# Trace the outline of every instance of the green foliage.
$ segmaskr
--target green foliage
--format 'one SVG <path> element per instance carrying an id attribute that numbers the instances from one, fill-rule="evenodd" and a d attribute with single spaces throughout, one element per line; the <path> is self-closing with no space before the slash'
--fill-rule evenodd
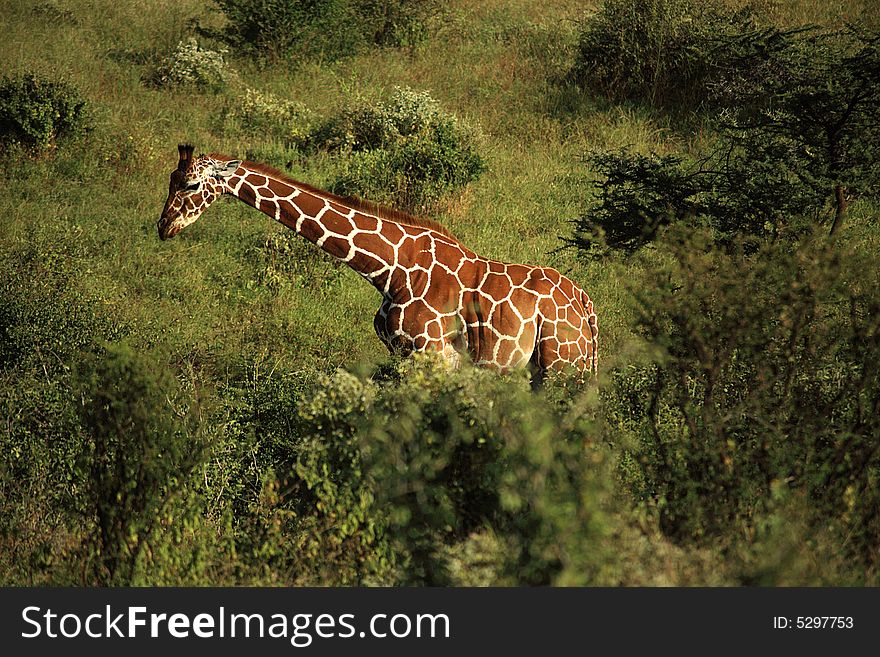
<path id="1" fill-rule="evenodd" d="M 458 191 L 481 175 L 486 168 L 484 161 L 475 149 L 476 131 L 442 109 L 437 101 L 425 92 L 417 92 L 407 88 L 398 88 L 390 102 L 359 106 L 343 112 L 316 126 L 309 141 L 312 147 L 341 153 L 347 157 L 345 169 L 334 184 L 334 191 L 345 194 L 359 195 L 409 211 L 426 211 L 445 196 Z"/>
<path id="2" fill-rule="evenodd" d="M 283 99 L 271 94 L 247 88 L 244 97 L 239 96 L 228 102 L 222 116 L 223 131 L 228 134 L 245 134 L 250 136 L 273 137 L 280 140 L 288 146 L 297 147 L 306 144 L 314 120 L 309 110 L 302 103 Z"/>
<path id="3" fill-rule="evenodd" d="M 328 584 L 391 583 L 396 560 L 384 531 L 384 517 L 365 481 L 356 434 L 374 394 L 372 386 L 341 372 L 332 378 L 322 377 L 309 384 L 296 377 L 270 377 L 257 384 L 234 414 L 234 422 L 228 426 L 230 444 L 250 446 L 237 452 L 240 468 L 227 476 L 230 484 L 229 496 L 237 521 L 236 543 L 245 571 L 273 583 Z"/>
<path id="4" fill-rule="evenodd" d="M 877 476 L 880 460 L 876 439 L 880 404 L 880 332 L 876 272 L 857 253 L 848 253 L 807 241 L 795 249 L 784 243 L 765 247 L 753 257 L 712 249 L 707 242 L 678 237 L 663 241 L 664 264 L 655 272 L 654 284 L 638 291 L 639 326 L 659 352 L 655 363 L 616 373 L 607 396 L 611 422 L 632 437 L 632 452 L 641 474 L 634 479 L 643 497 L 657 503 L 664 532 L 682 541 L 707 541 L 742 533 L 755 536 L 762 518 L 775 509 L 778 486 L 809 499 L 808 525 L 813 528 L 832 527 L 848 554 L 868 572 L 876 569 L 880 532 L 876 521 L 880 495 Z"/>
<path id="5" fill-rule="evenodd" d="M 264 243 L 265 267 L 260 280 L 270 288 L 276 291 L 292 286 L 318 290 L 331 290 L 340 277 L 343 265 L 340 261 L 330 256 L 292 231 L 271 232 Z"/>
<path id="6" fill-rule="evenodd" d="M 804 217 L 823 208 L 825 198 L 800 184 L 791 172 L 771 161 L 751 160 L 739 153 L 720 152 L 699 162 L 680 155 L 646 156 L 623 149 L 615 152 L 593 154 L 588 158 L 592 168 L 602 177 L 598 183 L 598 197 L 587 212 L 575 221 L 575 233 L 569 243 L 594 254 L 602 252 L 605 247 L 631 252 L 656 239 L 659 230 L 670 225 L 700 226 L 712 229 L 719 240 L 726 241 L 739 237 L 753 242 L 783 234 L 793 237 L 803 233 L 807 223 Z"/>
<path id="7" fill-rule="evenodd" d="M 708 26 L 684 20 L 670 26 L 666 53 L 610 89 L 581 78 L 587 89 L 701 114 L 684 122 L 638 105 L 578 104 L 575 114 L 555 111 L 584 97 L 576 87 L 555 85 L 576 57 L 575 19 L 583 2 L 454 2 L 416 52 L 381 52 L 371 44 L 414 43 L 425 34 L 425 20 L 385 34 L 361 17 L 324 36 L 313 25 L 268 37 L 275 42 L 225 44 L 233 53 L 257 57 L 246 87 L 231 82 L 221 95 L 145 90 L 142 77 L 187 38 L 194 22 L 221 30 L 228 15 L 198 0 L 52 2 L 6 3 L 4 71 L 62 71 L 102 114 L 95 136 L 46 157 L 23 157 L 26 149 L 10 146 L 0 157 L 5 186 L 0 217 L 0 579 L 4 585 L 408 585 L 877 585 L 876 390 L 876 207 L 868 157 L 870 115 L 848 125 L 845 189 L 852 217 L 827 248 L 803 241 L 804 226 L 829 210 L 822 151 L 788 134 L 748 143 L 747 121 L 762 118 L 767 98 L 794 115 L 787 97 L 755 97 L 751 110 L 729 103 L 733 85 L 773 78 L 769 62 L 799 79 L 826 81 L 816 105 L 841 120 L 833 102 L 872 79 L 868 33 L 815 44 L 840 70 L 840 77 L 803 77 L 790 43 L 807 44 L 819 31 L 788 35 L 783 43 L 758 26 L 733 38 L 723 23 L 683 54 L 679 45 Z M 169 243 L 156 240 L 155 225 L 178 139 L 268 162 L 321 185 L 356 165 L 382 200 L 391 200 L 405 184 L 386 174 L 398 149 L 430 155 L 439 148 L 430 126 L 442 121 L 453 106 L 461 121 L 485 126 L 485 139 L 448 133 L 496 165 L 448 214 L 476 250 L 506 259 L 555 265 L 591 286 L 605 337 L 605 374 L 584 389 L 555 379 L 533 393 L 523 379 L 470 370 L 447 372 L 424 363 L 385 362 L 371 326 L 376 294 L 289 232 L 272 237 L 237 204 L 217 204 L 210 223 Z M 590 262 L 553 250 L 586 193 L 581 155 L 599 143 L 610 150 L 585 172 L 618 180 L 598 194 L 627 230 L 628 210 L 659 224 L 651 246 L 614 262 Z M 416 92 L 393 113 L 390 102 L 367 105 L 362 117 L 342 117 L 351 97 L 384 98 L 394 84 L 442 91 L 443 106 Z M 853 3 L 769 3 L 793 25 L 814 10 L 838 24 L 856 15 Z M 594 61 L 611 71 L 631 33 L 625 28 Z M 669 241 L 676 226 L 711 229 L 711 239 Z M 343 64 L 295 65 L 297 57 L 334 58 L 360 51 Z M 765 35 L 768 57 L 737 65 Z M 125 336 L 140 355 L 98 346 Z M 138 426 L 115 432 L 113 416 L 135 418 Z M 416 10 L 421 3 L 381 3 L 389 12 Z M 718 106 L 728 108 L 723 127 L 708 117 Z M 671 158 L 633 158 L 630 153 L 677 153 Z M 331 374 L 341 362 L 363 374 Z M 656 87 L 651 67 L 673 81 Z M 703 47 L 717 37 L 725 44 L 713 53 Z M 629 47 L 650 54 L 647 38 Z M 266 14 L 246 12 L 241 25 Z"/>
<path id="8" fill-rule="evenodd" d="M 638 158 L 598 159 L 616 190 L 605 196 L 601 221 L 612 242 L 629 247 L 651 237 L 657 225 L 689 215 L 702 201 L 693 197 L 709 195 L 719 199 L 710 223 L 727 224 L 721 231 L 740 230 L 758 235 L 766 223 L 772 233 L 780 215 L 784 220 L 809 212 L 820 213 L 829 200 L 834 207 L 833 234 L 843 222 L 851 195 L 877 190 L 879 178 L 880 126 L 874 109 L 880 99 L 880 33 L 856 24 L 839 31 L 804 28 L 786 31 L 773 27 L 760 27 L 751 9 L 732 14 L 716 4 L 699 5 L 686 0 L 612 0 L 589 22 L 581 36 L 580 57 L 573 73 L 575 79 L 615 100 L 635 100 L 672 109 L 716 108 L 720 111 L 721 140 L 709 169 L 719 176 L 696 175 L 681 168 L 675 157 L 653 164 Z M 628 204 L 634 212 L 627 216 L 611 216 Z M 661 203 L 645 214 L 644 204 Z M 625 186 L 646 190 L 642 195 Z M 739 214 L 738 226 L 729 220 Z"/>
<path id="9" fill-rule="evenodd" d="M 82 555 L 78 553 L 78 541 L 69 534 L 68 523 L 82 511 L 86 483 L 76 465 L 84 437 L 80 424 L 69 375 L 56 374 L 50 378 L 43 372 L 30 374 L 0 374 L 0 416 L 3 428 L 0 432 L 0 568 L 5 583 L 71 583 L 79 581 L 76 572 L 64 572 L 66 563 L 81 563 Z"/>
<path id="10" fill-rule="evenodd" d="M 185 42 L 179 42 L 174 52 L 162 61 L 146 79 L 149 84 L 156 87 L 188 87 L 217 92 L 221 91 L 228 85 L 234 74 L 225 61 L 223 55 L 225 51 L 215 51 L 202 48 L 194 37 Z"/>
<path id="11" fill-rule="evenodd" d="M 84 134 L 90 129 L 91 124 L 86 101 L 82 99 L 77 89 L 67 82 L 52 80 L 30 73 L 14 77 L 5 77 L 0 83 L 0 142 L 7 144 L 20 144 L 35 152 L 43 152 L 54 148 L 58 141 Z"/>
<path id="12" fill-rule="evenodd" d="M 409 45 L 425 38 L 427 18 L 437 11 L 438 3 L 434 0 L 377 2 L 370 0 L 214 0 L 229 22 L 219 36 L 236 49 L 242 50 L 257 58 L 275 60 L 295 56 L 328 60 L 334 60 L 351 55 L 368 45 Z"/>
<path id="13" fill-rule="evenodd" d="M 90 350 L 102 341 L 119 339 L 129 330 L 124 324 L 99 311 L 101 300 L 82 286 L 76 257 L 35 230 L 28 245 L 8 252 L 0 263 L 0 369 L 11 371 L 17 367 L 25 368 L 38 367 L 46 373 L 65 372 L 80 353 Z"/>
<path id="14" fill-rule="evenodd" d="M 493 551 L 479 556 L 485 561 L 483 581 L 498 583 L 617 583 L 604 572 L 614 552 L 600 547 L 613 532 L 607 455 L 586 437 L 591 427 L 584 409 L 568 402 L 558 405 L 534 396 L 524 378 L 505 379 L 475 368 L 452 373 L 431 357 L 402 361 L 376 383 L 344 372 L 321 378 L 306 391 L 257 396 L 244 423 L 251 425 L 263 455 L 271 454 L 275 481 L 268 484 L 274 517 L 282 519 L 298 551 L 272 550 L 294 581 L 332 583 L 396 582 L 402 584 L 446 584 L 468 580 L 461 565 L 476 558 L 471 547 L 474 541 L 491 546 Z"/>
<path id="15" fill-rule="evenodd" d="M 585 21 L 579 38 L 577 58 L 570 75 L 579 85 L 594 90 L 615 101 L 634 100 L 678 110 L 694 110 L 709 98 L 711 84 L 733 70 L 747 70 L 753 62 L 775 48 L 783 34 L 778 29 L 760 27 L 754 12 L 749 7 L 733 13 L 720 1 L 698 2 L 691 0 L 606 0 L 599 10 Z"/>
<path id="16" fill-rule="evenodd" d="M 428 35 L 428 21 L 439 12 L 442 4 L 439 0 L 354 0 L 354 4 L 366 33 L 369 42 L 383 46 L 413 46 L 425 40 Z"/>
<path id="17" fill-rule="evenodd" d="M 80 369 L 82 404 L 80 412 L 83 429 L 88 436 L 80 456 L 82 467 L 87 474 L 89 510 L 96 524 L 94 539 L 95 576 L 102 584 L 131 585 L 143 581 L 144 559 L 164 558 L 163 568 L 174 562 L 173 553 L 156 555 L 158 536 L 173 525 L 179 531 L 186 527 L 185 518 L 175 517 L 180 510 L 173 503 L 176 497 L 184 494 L 193 471 L 202 461 L 202 447 L 198 436 L 188 426 L 186 411 L 175 406 L 173 379 L 166 373 L 156 369 L 153 363 L 124 346 L 115 346 L 83 363 Z"/>
<path id="18" fill-rule="evenodd" d="M 760 65 L 727 75 L 715 92 L 731 108 L 727 118 L 727 138 L 752 161 L 769 164 L 784 171 L 801 186 L 824 200 L 831 200 L 836 210 L 831 232 L 838 231 L 846 212 L 849 195 L 880 190 L 880 119 L 876 110 L 880 99 L 880 31 L 853 26 L 841 31 L 809 31 L 785 39 L 783 46 L 768 53 Z"/>

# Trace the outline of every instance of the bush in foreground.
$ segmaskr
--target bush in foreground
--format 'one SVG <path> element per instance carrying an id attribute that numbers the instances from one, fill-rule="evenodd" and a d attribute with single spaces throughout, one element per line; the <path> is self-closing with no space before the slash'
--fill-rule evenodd
<path id="1" fill-rule="evenodd" d="M 638 291 L 638 324 L 658 352 L 654 363 L 615 372 L 608 393 L 608 424 L 631 443 L 627 470 L 637 495 L 657 507 L 664 532 L 678 541 L 733 547 L 741 534 L 751 549 L 763 542 L 769 518 L 796 510 L 804 540 L 822 540 L 827 555 L 843 550 L 856 582 L 876 581 L 880 526 L 877 521 L 880 504 L 880 456 L 876 439 L 880 406 L 880 301 L 876 271 L 856 252 L 841 252 L 818 241 L 805 240 L 796 247 L 782 241 L 750 255 L 722 250 L 678 232 L 658 244 L 662 257 L 652 276 L 653 284 Z M 836 557 L 829 562 L 830 574 L 842 560 Z"/>

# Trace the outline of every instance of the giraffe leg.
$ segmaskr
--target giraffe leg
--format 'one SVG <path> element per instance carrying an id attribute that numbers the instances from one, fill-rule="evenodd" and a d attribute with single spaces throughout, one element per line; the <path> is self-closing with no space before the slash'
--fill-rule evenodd
<path id="1" fill-rule="evenodd" d="M 529 363 L 529 368 L 531 375 L 530 386 L 532 391 L 535 392 L 540 391 L 544 386 L 546 375 L 546 371 L 533 360 Z"/>

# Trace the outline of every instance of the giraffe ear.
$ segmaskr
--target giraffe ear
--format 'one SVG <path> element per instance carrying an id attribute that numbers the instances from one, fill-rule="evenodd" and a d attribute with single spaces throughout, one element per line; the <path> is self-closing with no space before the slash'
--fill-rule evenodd
<path id="1" fill-rule="evenodd" d="M 212 174 L 214 176 L 223 179 L 227 179 L 232 176 L 241 164 L 241 160 L 234 160 L 226 162 L 218 162 L 214 164 Z"/>

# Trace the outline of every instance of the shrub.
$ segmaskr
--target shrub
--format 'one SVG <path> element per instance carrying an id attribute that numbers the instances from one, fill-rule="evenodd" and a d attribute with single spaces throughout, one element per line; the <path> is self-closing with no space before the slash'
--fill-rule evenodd
<path id="1" fill-rule="evenodd" d="M 38 229 L 31 233 L 27 247 L 11 250 L 0 262 L 0 370 L 13 371 L 18 367 L 23 371 L 36 368 L 48 374 L 66 371 L 81 353 L 90 351 L 102 340 L 117 340 L 128 332 L 129 328 L 98 309 L 104 307 L 96 296 L 83 289 L 79 266 L 74 255 L 57 246 L 57 233 L 49 241 Z"/>
<path id="2" fill-rule="evenodd" d="M 311 113 L 302 103 L 283 99 L 271 94 L 247 88 L 244 98 L 239 97 L 228 103 L 223 113 L 222 122 L 225 133 L 243 133 L 248 135 L 277 138 L 287 146 L 300 147 L 306 143 L 313 121 Z"/>
<path id="3" fill-rule="evenodd" d="M 77 89 L 67 82 L 50 80 L 30 73 L 15 77 L 6 77 L 0 84 L 0 140 L 6 144 L 20 144 L 36 152 L 46 151 L 56 146 L 58 141 L 84 134 L 90 129 L 91 122 L 86 101 L 81 98 Z"/>
<path id="4" fill-rule="evenodd" d="M 272 232 L 266 239 L 263 250 L 265 257 L 265 268 L 261 274 L 262 282 L 272 289 L 276 291 L 292 285 L 300 288 L 321 289 L 331 288 L 339 278 L 344 265 L 321 250 L 316 248 L 293 231 L 285 230 L 278 232 Z"/>
<path id="5" fill-rule="evenodd" d="M 82 563 L 76 528 L 78 517 L 87 505 L 84 492 L 88 484 L 76 464 L 85 436 L 81 428 L 75 402 L 76 395 L 69 374 L 21 370 L 0 373 L 0 412 L 4 429 L 0 430 L 0 561 L 0 579 L 7 585 L 28 585 L 54 583 L 81 583 L 80 571 L 70 564 Z"/>
<path id="6" fill-rule="evenodd" d="M 810 509 L 805 520 L 811 532 L 833 528 L 837 549 L 845 550 L 856 574 L 865 582 L 877 568 L 880 453 L 876 441 L 880 404 L 880 333 L 876 271 L 856 253 L 841 252 L 808 239 L 796 248 L 783 242 L 764 247 L 753 256 L 714 249 L 703 239 L 684 238 L 676 232 L 661 243 L 663 268 L 652 270 L 652 282 L 637 291 L 638 324 L 646 338 L 660 350 L 655 363 L 615 372 L 606 398 L 609 423 L 627 438 L 640 475 L 629 480 L 641 497 L 657 504 L 663 529 L 678 541 L 732 545 L 737 535 L 758 539 L 763 519 L 779 510 L 780 491 L 789 491 L 788 500 L 803 496 Z"/>
<path id="7" fill-rule="evenodd" d="M 245 51 L 258 58 L 274 60 L 294 56 L 333 60 L 353 54 L 367 45 L 401 45 L 413 43 L 425 37 L 425 20 L 437 10 L 438 2 L 431 0 L 378 2 L 371 0 L 214 0 L 228 20 L 227 27 L 218 35 L 233 47 Z"/>
<path id="8" fill-rule="evenodd" d="M 571 72 L 574 81 L 613 100 L 634 100 L 678 110 L 691 111 L 709 99 L 711 85 L 729 71 L 747 69 L 770 50 L 776 48 L 783 33 L 774 28 L 760 27 L 754 12 L 748 8 L 732 13 L 720 1 L 698 2 L 691 0 L 607 0 L 600 9 L 586 21 L 580 34 L 576 62 Z"/>
<path id="9" fill-rule="evenodd" d="M 145 562 L 156 561 L 164 569 L 189 556 L 159 549 L 167 546 L 168 539 L 161 535 L 172 525 L 180 533 L 188 526 L 186 515 L 194 511 L 176 503 L 192 483 L 190 475 L 203 458 L 202 446 L 188 421 L 185 411 L 177 411 L 172 400 L 177 396 L 170 376 L 125 346 L 114 346 L 84 362 L 78 374 L 83 402 L 80 411 L 82 425 L 89 438 L 83 446 L 80 458 L 88 483 L 89 515 L 94 518 L 96 529 L 92 537 L 96 567 L 94 576 L 103 584 L 130 585 L 145 581 Z"/>
<path id="10" fill-rule="evenodd" d="M 185 42 L 180 42 L 174 52 L 162 61 L 146 79 L 149 84 L 158 87 L 174 87 L 189 86 L 204 90 L 219 91 L 225 87 L 234 75 L 226 63 L 223 56 L 224 51 L 214 51 L 201 48 L 196 39 L 192 38 Z"/>
<path id="11" fill-rule="evenodd" d="M 355 0 L 354 4 L 363 19 L 369 42 L 384 46 L 411 46 L 427 39 L 429 19 L 440 10 L 441 4 L 438 0 Z"/>
<path id="12" fill-rule="evenodd" d="M 748 239 L 754 245 L 764 239 L 785 234 L 792 238 L 803 233 L 808 223 L 806 216 L 820 210 L 826 201 L 823 195 L 801 185 L 790 171 L 772 161 L 753 161 L 740 152 L 723 149 L 700 161 L 680 155 L 646 156 L 623 149 L 615 152 L 593 154 L 587 159 L 601 177 L 598 183 L 598 197 L 585 214 L 575 220 L 575 236 L 568 242 L 595 255 L 607 247 L 632 252 L 655 239 L 662 228 L 675 224 L 711 228 L 718 239 L 725 242 L 738 238 Z"/>
<path id="13" fill-rule="evenodd" d="M 287 573 L 281 581 L 316 584 L 351 583 L 443 584 L 466 581 L 462 563 L 473 559 L 471 544 L 488 531 L 493 553 L 482 555 L 491 565 L 481 576 L 495 583 L 601 583 L 613 551 L 600 548 L 615 522 L 609 514 L 609 463 L 586 435 L 592 426 L 572 404 L 552 404 L 532 393 L 525 378 L 505 378 L 471 367 L 452 373 L 428 355 L 394 364 L 372 380 L 340 372 L 302 388 L 301 382 L 266 381 L 265 390 L 254 395 L 235 424 L 255 436 L 253 453 L 263 460 L 257 470 L 273 472 L 250 508 L 247 534 L 265 537 L 274 572 Z"/>
<path id="14" fill-rule="evenodd" d="M 476 131 L 441 109 L 438 102 L 425 92 L 417 92 L 407 88 L 398 88 L 390 102 L 362 106 L 342 113 L 316 126 L 309 141 L 312 147 L 346 154 L 345 168 L 334 184 L 334 192 L 363 196 L 410 211 L 426 211 L 446 195 L 457 191 L 478 178 L 485 169 L 485 164 L 475 147 Z"/>

